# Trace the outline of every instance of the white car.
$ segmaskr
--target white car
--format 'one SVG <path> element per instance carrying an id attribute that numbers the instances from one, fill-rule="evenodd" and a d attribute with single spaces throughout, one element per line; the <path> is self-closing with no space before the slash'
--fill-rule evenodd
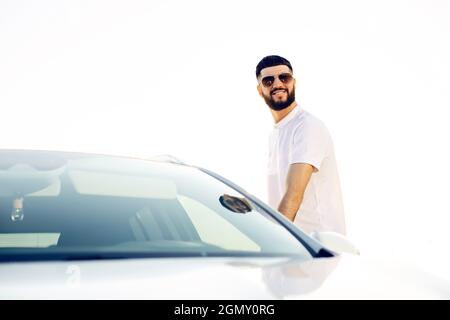
<path id="1" fill-rule="evenodd" d="M 345 237 L 332 233 L 319 233 L 309 236 L 297 228 L 279 213 L 229 181 L 207 170 L 183 164 L 173 159 L 145 160 L 101 155 L 48 151 L 2 150 L 0 154 L 0 299 L 251 299 L 436 298 L 450 299 L 450 287 L 447 282 L 406 266 L 391 268 L 387 264 L 365 260 Z"/>

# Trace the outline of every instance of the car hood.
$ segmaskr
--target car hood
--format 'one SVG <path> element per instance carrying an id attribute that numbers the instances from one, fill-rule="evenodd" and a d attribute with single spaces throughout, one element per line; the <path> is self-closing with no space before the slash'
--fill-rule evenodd
<path id="1" fill-rule="evenodd" d="M 181 258 L 49 262 L 5 263 L 0 264 L 0 299 L 195 299 L 382 299 L 450 299 L 450 282 L 413 268 L 407 264 L 393 263 L 367 259 L 357 256 L 344 256 L 340 257 L 316 259 L 304 262 L 287 258 Z"/>

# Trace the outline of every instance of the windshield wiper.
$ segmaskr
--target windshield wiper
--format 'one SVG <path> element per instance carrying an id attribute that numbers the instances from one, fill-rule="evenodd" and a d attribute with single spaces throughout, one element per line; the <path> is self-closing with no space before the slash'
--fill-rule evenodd
<path id="1" fill-rule="evenodd" d="M 286 258 L 299 257 L 295 255 L 252 252 L 242 252 L 238 251 L 226 252 L 211 252 L 201 251 L 179 252 L 171 252 L 164 251 L 160 252 L 77 252 L 64 252 L 44 253 L 28 252 L 1 254 L 0 252 L 0 262 L 26 262 L 49 261 L 77 261 L 105 260 L 128 259 L 157 258 L 194 258 L 203 257 L 226 258 L 230 257 L 263 258 L 278 258 L 282 257 Z"/>
<path id="2" fill-rule="evenodd" d="M 204 257 L 208 254 L 204 252 L 157 252 L 135 253 L 105 253 L 100 253 L 32 253 L 26 254 L 22 253 L 14 254 L 0 254 L 0 262 L 21 262 L 44 261 L 63 261 L 86 260 L 104 260 L 127 259 L 152 258 L 185 257 Z"/>

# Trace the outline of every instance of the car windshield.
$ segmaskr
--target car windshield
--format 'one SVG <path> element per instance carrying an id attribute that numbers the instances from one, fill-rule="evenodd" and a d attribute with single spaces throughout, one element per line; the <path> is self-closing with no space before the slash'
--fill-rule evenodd
<path id="1" fill-rule="evenodd" d="M 202 256 L 299 256 L 309 260 L 312 256 L 293 235 L 254 203 L 232 188 L 196 168 L 168 163 L 106 156 L 88 155 L 71 156 L 57 153 L 0 153 L 0 261 L 62 259 L 105 259 L 112 258 Z"/>

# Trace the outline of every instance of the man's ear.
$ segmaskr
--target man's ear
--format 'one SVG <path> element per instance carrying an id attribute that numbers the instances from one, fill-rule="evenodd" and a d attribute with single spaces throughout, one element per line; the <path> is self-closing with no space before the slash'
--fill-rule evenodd
<path id="1" fill-rule="evenodd" d="M 263 97 L 261 85 L 259 83 L 257 86 L 257 90 L 260 96 Z"/>

